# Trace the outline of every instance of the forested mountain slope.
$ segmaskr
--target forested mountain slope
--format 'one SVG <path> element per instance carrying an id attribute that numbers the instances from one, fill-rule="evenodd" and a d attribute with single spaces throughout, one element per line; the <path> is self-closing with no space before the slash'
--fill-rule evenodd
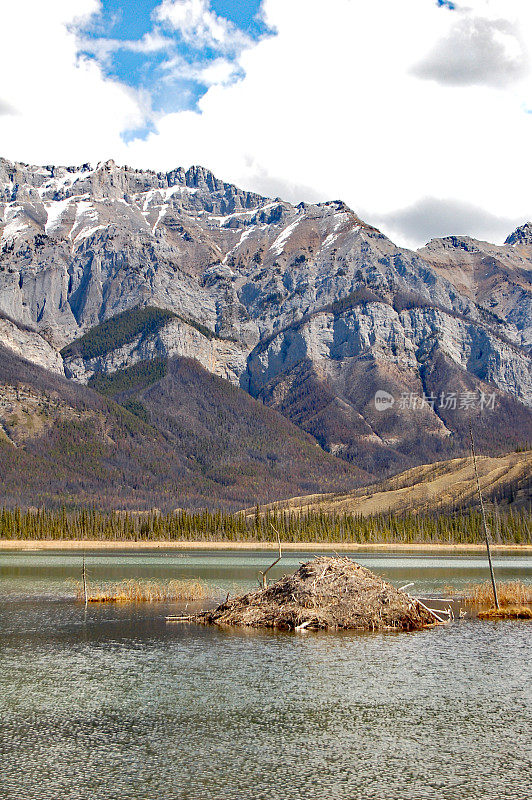
<path id="1" fill-rule="evenodd" d="M 89 506 L 136 510 L 155 507 L 168 510 L 178 507 L 220 507 L 231 509 L 265 498 L 276 499 L 297 492 L 360 485 L 365 473 L 323 452 L 314 441 L 279 414 L 263 406 L 241 390 L 206 372 L 196 362 L 178 359 L 159 367 L 158 382 L 141 375 L 140 384 L 152 382 L 149 392 L 139 392 L 140 399 L 122 405 L 90 389 L 60 377 L 22 359 L 0 346 L 0 501 L 8 505 Z M 139 386 L 134 376 L 125 376 L 126 384 Z"/>

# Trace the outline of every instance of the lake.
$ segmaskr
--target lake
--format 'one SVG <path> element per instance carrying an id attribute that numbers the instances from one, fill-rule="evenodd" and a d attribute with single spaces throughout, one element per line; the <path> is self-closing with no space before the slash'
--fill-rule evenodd
<path id="1" fill-rule="evenodd" d="M 442 627 L 411 633 L 280 633 L 166 624 L 165 615 L 181 611 L 181 604 L 84 607 L 74 600 L 72 582 L 81 576 L 81 554 L 70 551 L 0 552 L 0 800 L 324 800 L 524 800 L 531 796 L 531 699 L 532 628 L 529 622 L 464 620 Z M 89 582 L 133 578 L 203 578 L 216 597 L 257 585 L 256 574 L 275 556 L 258 552 L 95 551 L 87 559 Z M 481 557 L 356 553 L 356 560 L 400 586 L 414 581 L 413 592 L 439 595 L 449 583 L 459 588 L 488 578 L 485 560 Z M 497 580 L 532 580 L 532 557 L 495 555 Z M 289 552 L 271 577 L 294 570 L 309 554 Z"/>

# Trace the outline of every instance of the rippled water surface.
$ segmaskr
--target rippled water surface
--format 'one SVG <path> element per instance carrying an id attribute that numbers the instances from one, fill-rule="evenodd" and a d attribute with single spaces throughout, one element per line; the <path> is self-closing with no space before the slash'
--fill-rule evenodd
<path id="1" fill-rule="evenodd" d="M 531 691 L 532 626 L 528 623 L 467 621 L 411 634 L 292 634 L 167 625 L 164 617 L 178 606 L 82 607 L 73 600 L 72 580 L 80 578 L 80 555 L 68 552 L 3 553 L 0 561 L 0 800 L 359 800 L 505 800 L 527 800 L 531 795 Z M 218 597 L 230 590 L 250 587 L 271 556 L 258 553 L 91 553 L 88 558 L 90 581 L 142 578 L 203 577 Z M 357 555 L 356 559 L 399 586 L 414 580 L 416 591 L 440 594 L 447 583 L 460 587 L 486 578 L 485 560 L 474 557 Z M 532 580 L 532 558 L 496 557 L 498 578 Z M 275 574 L 293 570 L 306 555 L 290 553 Z"/>

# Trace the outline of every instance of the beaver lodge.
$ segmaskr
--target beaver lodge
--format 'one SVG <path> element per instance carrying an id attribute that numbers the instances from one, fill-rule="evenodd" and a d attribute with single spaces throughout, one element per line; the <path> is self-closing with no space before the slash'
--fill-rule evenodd
<path id="1" fill-rule="evenodd" d="M 434 616 L 417 601 L 348 558 L 318 557 L 301 565 L 295 573 L 282 578 L 270 586 L 228 599 L 216 608 L 194 616 L 189 620 L 207 624 L 261 627 L 289 630 L 317 629 L 394 630 L 416 630 L 435 623 Z"/>

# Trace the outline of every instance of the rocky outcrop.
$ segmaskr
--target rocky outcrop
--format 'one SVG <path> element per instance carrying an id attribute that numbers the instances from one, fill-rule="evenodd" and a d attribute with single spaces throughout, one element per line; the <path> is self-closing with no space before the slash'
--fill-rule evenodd
<path id="1" fill-rule="evenodd" d="M 4 316 L 0 316 L 0 342 L 16 354 L 44 368 L 60 375 L 64 375 L 64 369 L 63 360 L 57 350 L 53 347 L 41 336 L 32 330 L 20 327 Z"/>
<path id="2" fill-rule="evenodd" d="M 391 306 L 382 302 L 369 302 L 337 315 L 330 311 L 314 314 L 307 320 L 291 326 L 258 345 L 250 354 L 248 366 L 248 389 L 255 395 L 274 377 L 290 369 L 305 358 L 320 366 L 327 373 L 329 363 L 336 364 L 371 357 L 383 366 L 388 365 L 419 381 L 420 368 L 431 355 L 434 344 L 462 369 L 518 398 L 527 405 L 532 405 L 532 364 L 528 355 L 510 342 L 497 336 L 489 327 L 472 323 L 464 317 L 431 307 L 418 307 L 398 312 Z"/>
<path id="3" fill-rule="evenodd" d="M 239 343 L 206 336 L 191 325 L 175 317 L 154 334 L 142 334 L 136 337 L 134 341 L 95 358 L 88 359 L 77 356 L 70 357 L 65 360 L 65 374 L 80 383 L 86 383 L 95 375 L 112 373 L 126 368 L 141 361 L 157 358 L 170 358 L 174 356 L 193 358 L 210 372 L 238 385 L 240 376 L 246 368 L 247 351 Z"/>
<path id="4" fill-rule="evenodd" d="M 506 238 L 505 245 L 511 246 L 522 245 L 527 246 L 532 245 L 532 222 L 528 222 L 518 228 Z"/>
<path id="5" fill-rule="evenodd" d="M 505 336 L 529 351 L 532 346 L 532 225 L 528 222 L 508 237 L 504 246 L 499 246 L 466 237 L 452 237 L 431 240 L 427 246 L 417 252 L 429 263 L 436 274 L 447 280 L 452 281 L 457 291 L 477 304 L 486 323 L 495 330 L 503 330 Z"/>

